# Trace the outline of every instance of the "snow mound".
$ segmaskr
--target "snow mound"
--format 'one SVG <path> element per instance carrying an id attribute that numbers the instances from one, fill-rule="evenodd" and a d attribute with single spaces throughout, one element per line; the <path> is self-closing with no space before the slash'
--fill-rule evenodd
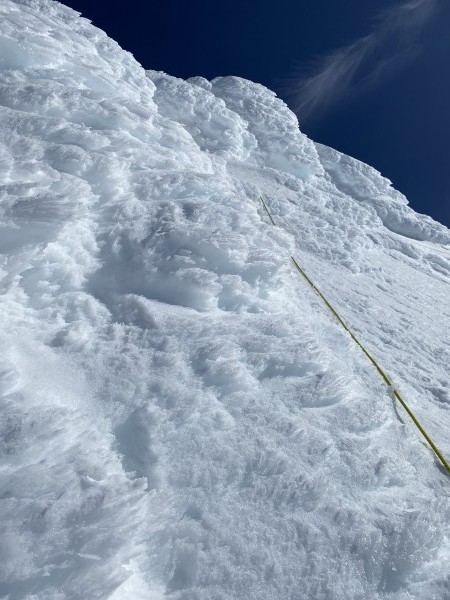
<path id="1" fill-rule="evenodd" d="M 395 381 L 446 456 L 450 456 L 449 345 L 450 231 L 409 208 L 404 197 L 373 169 L 306 138 L 288 107 L 265 87 L 234 77 L 183 81 L 155 71 L 145 71 L 127 52 L 71 9 L 50 0 L 4 0 L 0 5 L 0 312 L 3 326 L 0 331 L 0 596 L 9 600 L 145 599 L 226 600 L 304 599 L 363 600 L 447 599 L 450 595 L 448 574 L 450 495 L 447 477 L 369 363 L 293 270 L 290 258 L 293 254 Z M 271 225 L 259 199 L 264 195 L 277 226 Z"/>

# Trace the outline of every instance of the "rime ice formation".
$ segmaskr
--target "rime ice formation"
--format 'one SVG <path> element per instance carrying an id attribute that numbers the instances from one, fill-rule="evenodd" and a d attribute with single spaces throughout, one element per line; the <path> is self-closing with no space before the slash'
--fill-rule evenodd
<path id="1" fill-rule="evenodd" d="M 265 87 L 234 77 L 184 81 L 142 68 L 127 52 L 71 9 L 50 0 L 2 0 L 0 7 L 0 395 L 0 597 L 10 600 L 163 600 L 425 600 L 449 599 L 449 480 L 374 369 L 291 266 L 293 254 L 391 376 L 445 454 L 450 455 L 449 301 L 450 283 L 450 231 L 410 209 L 405 198 L 372 168 L 306 138 L 287 106 Z M 263 193 L 277 226 L 273 228 L 259 202 Z"/>

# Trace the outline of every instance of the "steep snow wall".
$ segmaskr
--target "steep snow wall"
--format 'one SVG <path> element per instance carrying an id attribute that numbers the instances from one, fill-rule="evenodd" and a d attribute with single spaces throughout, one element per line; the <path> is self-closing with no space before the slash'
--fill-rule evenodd
<path id="1" fill-rule="evenodd" d="M 412 212 L 403 196 L 374 169 L 306 138 L 287 106 L 263 86 L 233 77 L 184 81 L 143 68 L 106 35 L 70 9 L 50 0 L 2 0 L 0 7 L 0 398 L 0 596 L 7 599 L 220 600 L 357 600 L 449 599 L 449 481 L 373 368 L 293 270 L 288 257 L 294 254 L 395 381 L 446 455 L 450 456 L 449 305 L 450 277 L 450 231 L 428 217 Z M 258 200 L 263 193 L 278 227 L 272 227 Z"/>

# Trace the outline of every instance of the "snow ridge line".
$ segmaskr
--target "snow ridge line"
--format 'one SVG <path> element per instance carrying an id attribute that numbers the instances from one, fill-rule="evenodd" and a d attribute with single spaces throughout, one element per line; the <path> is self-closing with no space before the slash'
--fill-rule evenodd
<path id="1" fill-rule="evenodd" d="M 391 393 L 403 407 L 436 456 L 442 464 L 450 476 L 450 465 L 446 459 L 428 434 L 408 404 L 395 388 L 391 380 L 383 369 L 353 333 L 335 309 L 302 268 L 295 257 L 291 256 L 291 260 L 299 274 L 306 280 L 313 290 L 321 299 L 330 311 L 366 356 L 376 369 L 388 387 Z M 259 196 L 262 204 L 272 224 L 276 227 L 277 226 L 262 196 Z"/>

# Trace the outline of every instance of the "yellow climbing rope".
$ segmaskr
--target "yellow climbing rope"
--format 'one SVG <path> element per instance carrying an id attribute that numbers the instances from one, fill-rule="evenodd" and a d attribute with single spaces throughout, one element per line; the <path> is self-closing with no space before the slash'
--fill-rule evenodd
<path id="1" fill-rule="evenodd" d="M 308 276 L 295 258 L 291 255 L 291 260 L 295 268 L 307 282 L 350 336 L 359 347 L 376 369 L 392 392 L 392 395 L 395 397 L 405 410 L 417 428 L 428 443 L 432 450 L 449 474 L 450 474 L 450 465 L 435 444 L 404 399 L 394 387 L 392 382 L 385 372 L 374 358 L 352 332 L 334 308 L 327 299 Z M 263 206 L 272 224 L 276 226 L 275 222 L 270 212 L 264 199 L 260 197 Z"/>

